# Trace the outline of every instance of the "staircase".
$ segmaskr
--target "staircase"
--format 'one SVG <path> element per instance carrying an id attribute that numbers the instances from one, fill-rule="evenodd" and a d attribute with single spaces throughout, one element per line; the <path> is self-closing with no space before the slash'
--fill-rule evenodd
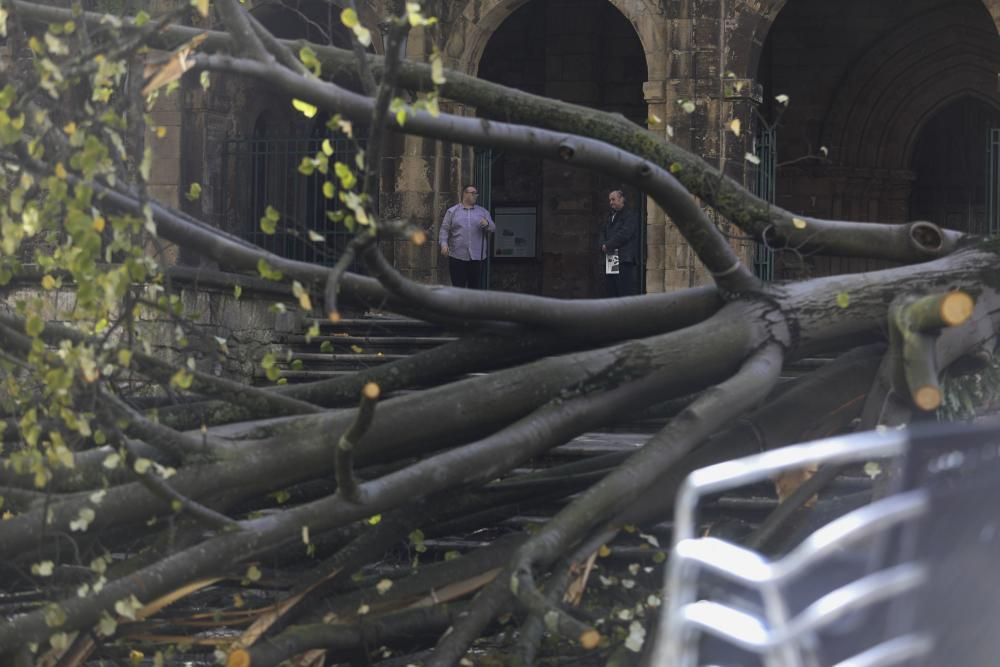
<path id="1" fill-rule="evenodd" d="M 284 349 L 277 355 L 280 377 L 291 383 L 313 381 L 347 374 L 400 359 L 457 339 L 438 325 L 396 315 L 366 313 L 332 322 L 319 318 L 306 318 L 298 332 L 281 335 L 276 342 Z M 780 382 L 784 384 L 796 380 L 828 363 L 831 357 L 816 357 L 797 360 L 782 369 Z M 641 431 L 656 429 L 666 421 L 653 418 Z M 260 384 L 270 384 L 262 369 L 258 368 L 255 380 Z M 302 332 L 316 324 L 320 333 L 310 339 Z"/>
<path id="2" fill-rule="evenodd" d="M 325 319 L 307 319 L 302 329 L 307 330 L 316 324 L 320 335 L 309 338 L 303 333 L 284 334 L 278 341 L 285 351 L 279 357 L 280 377 L 291 383 L 318 380 L 346 374 L 400 359 L 456 339 L 438 326 L 414 319 L 374 314 L 342 319 L 335 323 Z M 261 369 L 258 381 L 267 382 Z"/>

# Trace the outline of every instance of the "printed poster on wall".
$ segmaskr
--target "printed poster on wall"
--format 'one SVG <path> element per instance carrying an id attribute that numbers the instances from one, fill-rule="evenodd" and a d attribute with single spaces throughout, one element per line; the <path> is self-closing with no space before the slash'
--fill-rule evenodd
<path id="1" fill-rule="evenodd" d="M 537 209 L 533 206 L 497 206 L 494 212 L 494 221 L 496 225 L 496 231 L 494 239 L 494 256 L 500 258 L 532 258 L 536 256 Z"/>

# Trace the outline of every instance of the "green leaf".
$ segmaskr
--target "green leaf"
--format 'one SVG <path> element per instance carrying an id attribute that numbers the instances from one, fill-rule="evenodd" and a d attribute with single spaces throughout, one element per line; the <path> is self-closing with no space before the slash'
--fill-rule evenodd
<path id="1" fill-rule="evenodd" d="M 37 314 L 30 314 L 25 323 L 25 330 L 28 335 L 32 337 L 38 337 L 44 329 L 45 323 Z"/>
<path id="2" fill-rule="evenodd" d="M 431 57 L 432 82 L 436 85 L 443 85 L 446 81 L 443 68 L 443 61 L 439 53 L 434 53 Z"/>
<path id="3" fill-rule="evenodd" d="M 350 8 L 345 8 L 341 13 L 341 21 L 344 26 L 352 29 L 360 24 L 355 10 Z"/>
<path id="4" fill-rule="evenodd" d="M 269 352 L 264 355 L 261 361 L 261 367 L 266 370 L 273 368 L 277 362 L 276 358 L 273 353 Z"/>
<path id="5" fill-rule="evenodd" d="M 316 166 L 312 158 L 307 157 L 303 157 L 301 162 L 298 168 L 298 172 L 306 176 L 310 176 L 314 173 Z"/>
<path id="6" fill-rule="evenodd" d="M 117 623 L 113 617 L 106 612 L 104 612 L 99 620 L 98 629 L 98 633 L 103 636 L 110 636 L 116 633 Z"/>
<path id="7" fill-rule="evenodd" d="M 295 109 L 299 111 L 308 118 L 312 118 L 318 113 L 318 107 L 298 99 L 293 99 L 292 104 Z"/>
<path id="8" fill-rule="evenodd" d="M 53 561 L 47 560 L 32 564 L 31 569 L 31 573 L 36 576 L 45 577 L 51 576 L 53 573 L 54 565 Z"/>
<path id="9" fill-rule="evenodd" d="M 335 194 L 335 187 L 333 183 L 329 181 L 325 181 L 323 185 L 322 190 L 324 197 L 328 199 L 332 199 Z M 322 237 L 319 238 L 322 240 Z"/>
<path id="10" fill-rule="evenodd" d="M 196 182 L 190 184 L 188 193 L 184 196 L 190 201 L 195 201 L 199 199 L 202 191 L 202 188 L 200 184 Z"/>
<path id="11" fill-rule="evenodd" d="M 426 552 L 427 548 L 425 544 L 425 535 L 420 529 L 416 529 L 409 534 L 409 539 L 418 553 Z"/>
<path id="12" fill-rule="evenodd" d="M 305 46 L 300 49 L 299 56 L 302 63 L 311 70 L 313 74 L 317 77 L 321 76 L 322 67 L 321 63 L 317 57 L 316 53 L 308 46 Z"/>
<path id="13" fill-rule="evenodd" d="M 850 299 L 849 295 L 845 292 L 839 292 L 836 297 L 836 304 L 841 308 L 846 309 L 850 303 Z"/>
<path id="14" fill-rule="evenodd" d="M 352 170 L 345 164 L 340 162 L 336 162 L 334 170 L 341 182 L 342 189 L 350 189 L 354 187 L 357 181 L 356 177 Z"/>
<path id="15" fill-rule="evenodd" d="M 283 274 L 278 270 L 272 268 L 265 259 L 262 258 L 258 260 L 257 268 L 260 275 L 265 279 L 277 281 L 282 279 Z"/>
<path id="16" fill-rule="evenodd" d="M 62 607 L 54 603 L 45 605 L 43 614 L 46 625 L 50 627 L 60 627 L 66 623 L 66 614 Z"/>
<path id="17" fill-rule="evenodd" d="M 139 168 L 142 179 L 147 182 L 150 180 L 153 155 L 151 148 L 147 146 L 144 150 L 142 160 Z"/>
<path id="18" fill-rule="evenodd" d="M 260 220 L 260 229 L 269 235 L 273 235 L 276 231 L 277 224 L 280 220 L 280 214 L 277 210 L 270 206 L 267 206 L 264 216 Z"/>
<path id="19" fill-rule="evenodd" d="M 171 377 L 170 384 L 185 391 L 190 388 L 193 382 L 194 376 L 187 369 L 181 368 Z"/>

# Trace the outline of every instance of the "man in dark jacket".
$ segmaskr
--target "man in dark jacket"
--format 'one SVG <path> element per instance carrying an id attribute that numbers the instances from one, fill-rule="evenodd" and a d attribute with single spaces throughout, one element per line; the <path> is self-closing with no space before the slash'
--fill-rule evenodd
<path id="1" fill-rule="evenodd" d="M 600 235 L 600 248 L 605 257 L 605 273 L 608 296 L 614 297 L 639 294 L 638 260 L 639 256 L 639 220 L 635 209 L 625 209 L 625 198 L 622 190 L 616 190 L 609 193 L 609 203 L 611 210 L 606 221 L 602 227 Z"/>

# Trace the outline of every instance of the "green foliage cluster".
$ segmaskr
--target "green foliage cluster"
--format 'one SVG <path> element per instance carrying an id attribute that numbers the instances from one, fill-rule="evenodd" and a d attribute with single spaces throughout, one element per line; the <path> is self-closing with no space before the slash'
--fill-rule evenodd
<path id="1" fill-rule="evenodd" d="M 18 299 L 13 308 L 26 321 L 27 364 L 0 357 L 4 378 L 0 398 L 3 410 L 24 436 L 9 459 L 16 473 L 33 475 L 37 488 L 45 488 L 57 468 L 73 468 L 72 451 L 106 443 L 111 436 L 96 424 L 100 386 L 115 386 L 130 379 L 131 345 L 143 344 L 136 323 L 145 307 L 179 313 L 179 300 L 165 293 L 152 213 L 147 203 L 140 216 L 108 207 L 100 193 L 105 190 L 128 191 L 125 183 L 136 183 L 141 200 L 152 154 L 148 147 L 139 160 L 130 155 L 151 121 L 141 102 L 126 94 L 129 61 L 141 44 L 119 33 L 119 21 L 110 19 L 98 30 L 83 31 L 75 21 L 49 25 L 45 31 L 23 37 L 23 50 L 31 66 L 5 72 L 0 98 L 1 203 L 0 208 L 0 286 L 14 289 L 13 280 L 31 276 L 36 296 Z M 71 337 L 47 335 L 47 321 L 62 320 L 78 333 Z M 119 2 L 107 8 L 119 12 L 129 9 Z"/>

